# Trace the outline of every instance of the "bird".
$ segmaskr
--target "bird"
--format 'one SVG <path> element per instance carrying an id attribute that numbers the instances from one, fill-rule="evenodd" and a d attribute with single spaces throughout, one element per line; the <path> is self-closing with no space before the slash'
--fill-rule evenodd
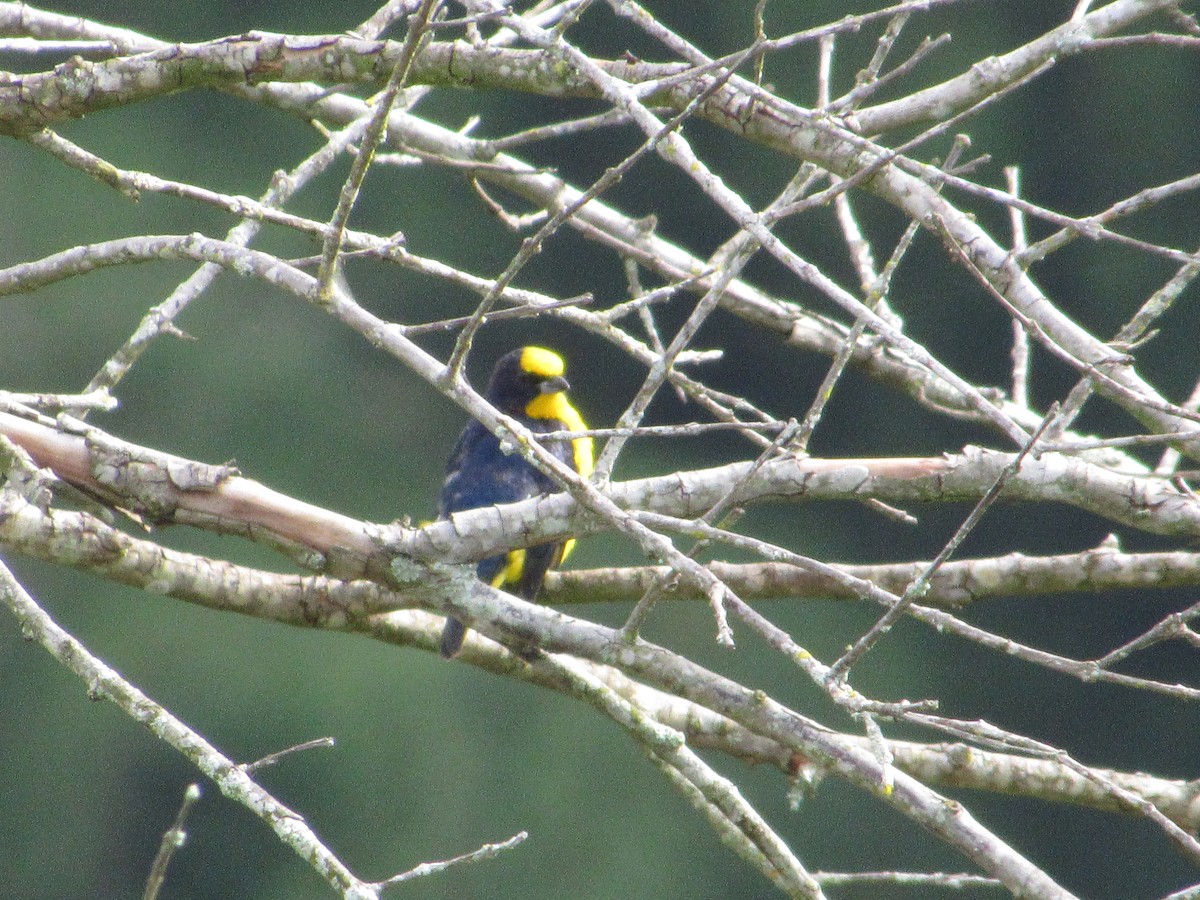
<path id="1" fill-rule="evenodd" d="M 509 453 L 496 436 L 477 420 L 472 420 L 460 434 L 450 455 L 438 505 L 438 519 L 444 519 L 456 512 L 518 501 L 559 490 L 559 485 L 514 451 Z M 558 353 L 540 346 L 523 346 L 502 356 L 495 364 L 483 396 L 498 411 L 516 420 L 536 435 L 557 431 L 581 432 L 587 429 L 582 416 L 567 397 L 566 364 Z M 477 564 L 476 575 L 483 582 L 508 591 L 530 602 L 536 601 L 548 570 L 563 563 L 576 542 L 570 539 L 510 551 L 484 559 Z M 542 446 L 586 480 L 594 469 L 594 443 L 589 435 L 566 440 L 550 440 Z M 467 629 L 459 619 L 448 617 L 441 636 L 440 651 L 443 658 L 453 658 L 461 649 Z"/>

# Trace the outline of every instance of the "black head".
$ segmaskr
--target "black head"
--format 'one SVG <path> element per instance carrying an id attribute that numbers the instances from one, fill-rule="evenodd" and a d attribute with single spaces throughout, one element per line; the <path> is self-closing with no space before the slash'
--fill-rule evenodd
<path id="1" fill-rule="evenodd" d="M 510 352 L 498 360 L 491 375 L 485 394 L 486 399 L 499 410 L 510 415 L 522 415 L 530 403 L 539 396 L 566 390 L 569 386 L 564 376 L 565 365 L 561 357 L 552 351 L 540 347 L 528 346 Z"/>

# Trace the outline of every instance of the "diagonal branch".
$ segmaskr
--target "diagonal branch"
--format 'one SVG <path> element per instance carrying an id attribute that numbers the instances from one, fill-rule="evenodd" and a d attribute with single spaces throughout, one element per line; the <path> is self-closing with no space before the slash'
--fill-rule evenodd
<path id="1" fill-rule="evenodd" d="M 0 596 L 20 621 L 23 629 L 38 640 L 57 660 L 73 672 L 87 685 L 90 695 L 109 700 L 167 744 L 181 753 L 214 782 L 224 795 L 245 806 L 265 821 L 284 844 L 290 847 L 336 889 L 348 898 L 378 898 L 378 891 L 359 879 L 324 845 L 300 815 L 282 804 L 260 786 L 238 765 L 172 714 L 143 693 L 96 657 L 52 620 L 24 590 L 6 567 L 0 563 Z"/>

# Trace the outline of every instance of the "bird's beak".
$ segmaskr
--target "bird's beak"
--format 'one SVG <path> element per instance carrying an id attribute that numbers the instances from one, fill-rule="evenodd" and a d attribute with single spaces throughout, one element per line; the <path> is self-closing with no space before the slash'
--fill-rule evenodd
<path id="1" fill-rule="evenodd" d="M 556 376 L 548 379 L 541 383 L 539 391 L 540 394 L 550 394 L 569 390 L 570 386 L 566 379 L 560 376 Z"/>

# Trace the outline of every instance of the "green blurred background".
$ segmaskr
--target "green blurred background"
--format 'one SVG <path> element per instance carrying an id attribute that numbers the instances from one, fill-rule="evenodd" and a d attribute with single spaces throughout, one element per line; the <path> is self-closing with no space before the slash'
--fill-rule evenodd
<path id="1" fill-rule="evenodd" d="M 378 878 L 527 830 L 532 838 L 519 850 L 396 890 L 394 896 L 738 897 L 770 894 L 769 886 L 732 855 L 612 725 L 550 693 L 358 637 L 288 629 L 119 588 L 78 573 L 5 555 L 31 592 L 89 648 L 237 760 L 250 760 L 312 737 L 335 735 L 338 747 L 295 755 L 261 776 L 363 877 Z M 230 460 L 275 489 L 364 520 L 428 517 L 463 413 L 331 319 L 262 283 L 226 276 L 178 321 L 195 340 L 160 339 L 118 390 L 122 408 L 93 422 L 126 439 L 204 461 Z M 109 704 L 88 702 L 84 687 L 0 615 L 0 884 L 11 897 L 135 897 L 194 770 Z M 981 179 L 1000 185 L 1002 165 L 1021 165 L 1026 196 L 1067 213 L 1093 212 L 1138 189 L 1197 171 L 1197 55 L 1144 47 L 1070 59 L 968 124 L 976 151 L 994 156 Z M 1196 710 L 1162 698 L 1076 683 L 904 624 L 857 670 L 857 687 L 879 698 L 939 698 L 946 714 L 986 719 L 1063 747 L 1086 763 L 1194 778 L 1200 743 Z M 61 133 L 119 165 L 257 197 L 275 169 L 292 167 L 316 146 L 316 135 L 300 121 L 216 94 L 187 93 L 70 122 Z M 121 268 L 0 302 L 0 386 L 19 391 L 77 391 L 191 267 L 169 263 Z M 137 205 L 13 139 L 0 141 L 0 266 L 86 242 L 140 233 L 224 233 L 231 220 L 199 206 L 146 195 Z M 962 794 L 976 815 L 1083 897 L 1154 897 L 1198 878 L 1150 824 L 1026 801 Z M 811 868 L 964 870 L 966 863 L 869 798 L 832 779 L 792 814 L 778 773 L 715 758 Z M 423 166 L 373 170 L 353 224 L 383 234 L 404 230 L 414 251 L 495 276 L 521 240 L 485 213 L 458 174 Z M 256 819 L 206 785 L 163 897 L 326 898 L 330 890 Z M 1007 384 L 1007 317 L 924 235 L 898 271 L 893 300 L 910 333 L 971 381 Z M 964 509 L 921 509 L 921 528 L 905 528 L 849 504 L 753 509 L 745 528 L 822 558 L 855 562 L 929 558 L 953 531 Z M 1101 654 L 1193 599 L 1187 591 L 991 602 L 970 619 L 1067 655 Z M 301 33 L 341 33 L 374 12 L 374 4 L 75 2 L 53 7 L 173 40 L 202 40 L 252 29 Z M 943 419 L 854 374 L 847 376 L 812 446 L 821 455 L 923 455 L 998 438 Z M 1079 323 L 1107 337 L 1175 267 L 1124 249 L 1079 241 L 1033 273 Z M 804 412 L 827 361 L 784 351 L 742 322 L 718 314 L 697 342 L 727 350 L 703 375 L 784 417 Z M 925 85 L 1022 43 L 1070 15 L 1072 2 L 967 3 L 912 20 L 901 47 L 949 29 L 955 38 L 918 76 Z M 592 423 L 611 423 L 643 374 L 605 344 L 557 323 L 489 324 L 477 343 L 475 377 L 510 346 L 541 341 L 566 352 L 579 403 Z M 743 633 L 736 654 L 717 653 L 704 606 L 661 605 L 646 632 L 841 728 L 855 728 L 780 661 Z M 672 169 L 646 159 L 608 198 L 631 215 L 657 214 L 662 233 L 703 255 L 730 236 L 730 223 Z M 1111 529 L 1074 511 L 1003 507 L 990 513 L 963 553 L 1071 551 L 1094 545 Z M 406 323 L 468 313 L 476 298 L 396 268 L 352 263 L 347 274 L 359 298 L 380 315 Z M 563 297 L 590 291 L 604 307 L 625 292 L 620 262 L 564 230 L 518 282 Z M 482 111 L 478 135 L 498 135 L 594 107 L 515 96 L 447 92 L 428 99 L 419 112 L 452 128 Z M 768 202 L 794 166 L 698 122 L 686 130 L 701 155 L 754 203 Z M 1196 377 L 1197 312 L 1186 296 L 1142 358 L 1144 371 L 1171 400 L 1185 398 Z M 763 609 L 826 660 L 873 621 L 876 611 L 837 604 L 776 602 Z M 710 53 L 732 50 L 750 39 L 750 4 L 647 4 Z M 734 437 L 635 444 L 621 462 L 619 478 L 719 463 L 748 453 Z M 532 148 L 524 155 L 583 185 L 639 141 L 625 129 Z M 780 233 L 845 285 L 855 282 L 829 211 L 787 222 Z M 1195 246 L 1200 214 L 1191 194 L 1126 223 L 1129 234 L 1183 248 Z M 642 37 L 595 9 L 577 34 L 599 53 L 663 58 Z M 241 541 L 177 529 L 159 536 L 173 546 L 278 569 L 281 560 Z M 768 6 L 768 32 L 780 34 L 847 14 L 845 3 L 777 2 Z M 784 96 L 812 103 L 815 52 L 803 47 L 766 71 Z M 1137 660 L 1138 674 L 1195 682 L 1195 655 L 1167 645 Z M 860 195 L 857 208 L 882 260 L 904 225 L 895 212 Z M 327 219 L 346 169 L 345 162 L 297 198 L 294 210 Z M 839 41 L 835 89 L 845 90 L 871 51 L 876 31 Z M 582 542 L 575 566 L 638 562 L 636 551 L 614 537 Z M 1033 386 L 1039 405 L 1061 397 L 1073 378 L 1039 353 Z M 759 285 L 821 308 L 770 261 L 755 261 L 748 271 Z M 1081 425 L 1111 434 L 1131 424 L 1097 403 Z M 257 246 L 293 255 L 314 252 L 298 238 L 271 232 Z M 654 421 L 682 421 L 696 414 L 665 396 L 654 406 Z M 578 614 L 617 624 L 628 607 L 595 606 Z M 658 313 L 667 333 L 689 310 L 683 299 Z M 997 209 L 979 206 L 978 216 L 999 237 L 1008 233 Z M 51 62 L 0 56 L 0 69 L 48 68 Z M 452 338 L 432 335 L 423 346 L 444 356 Z M 1152 548 L 1156 541 L 1128 533 L 1125 548 Z M 838 890 L 836 897 L 877 897 L 875 890 Z M 894 737 L 934 737 L 895 727 Z"/>

